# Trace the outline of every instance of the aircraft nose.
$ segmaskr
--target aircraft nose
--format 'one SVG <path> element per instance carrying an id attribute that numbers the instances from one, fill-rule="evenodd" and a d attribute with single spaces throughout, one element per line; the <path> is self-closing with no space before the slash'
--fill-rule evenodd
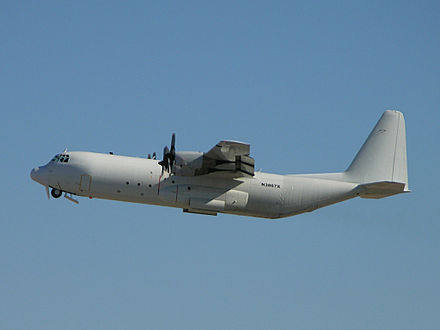
<path id="1" fill-rule="evenodd" d="M 47 169 L 43 166 L 44 167 L 37 167 L 31 170 L 30 176 L 32 180 L 33 180 L 43 185 L 48 185 L 48 173 Z"/>

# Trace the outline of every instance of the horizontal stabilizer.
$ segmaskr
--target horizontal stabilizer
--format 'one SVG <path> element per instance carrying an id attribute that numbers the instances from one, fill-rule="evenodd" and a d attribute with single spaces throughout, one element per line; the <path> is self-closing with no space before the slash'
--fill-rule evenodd
<path id="1" fill-rule="evenodd" d="M 377 182 L 364 184 L 358 186 L 357 188 L 360 198 L 368 198 L 377 199 L 386 197 L 405 192 L 409 192 L 409 190 L 405 190 L 405 183 L 401 183 L 386 181 Z"/>

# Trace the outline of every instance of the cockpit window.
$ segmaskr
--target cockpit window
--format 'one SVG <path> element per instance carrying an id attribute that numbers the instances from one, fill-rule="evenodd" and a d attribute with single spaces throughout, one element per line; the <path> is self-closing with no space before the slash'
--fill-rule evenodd
<path id="1" fill-rule="evenodd" d="M 56 155 L 55 155 L 51 161 L 53 162 L 57 162 L 66 163 L 68 162 L 70 157 L 69 154 L 58 154 Z"/>

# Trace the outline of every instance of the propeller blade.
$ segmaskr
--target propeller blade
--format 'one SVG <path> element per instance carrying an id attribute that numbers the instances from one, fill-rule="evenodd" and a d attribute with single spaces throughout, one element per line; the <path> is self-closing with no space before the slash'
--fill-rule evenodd
<path id="1" fill-rule="evenodd" d="M 46 194 L 48 199 L 50 199 L 49 188 L 46 184 L 45 188 Z"/>
<path id="2" fill-rule="evenodd" d="M 169 151 L 167 146 L 165 146 L 163 152 L 163 157 L 162 161 L 159 162 L 159 165 L 164 166 L 165 166 L 167 162 L 168 156 Z"/>
<path id="3" fill-rule="evenodd" d="M 165 167 L 169 173 L 169 157 L 170 155 L 169 150 L 167 146 L 165 146 L 163 152 L 163 160 L 159 162 L 159 166 L 160 164 L 162 167 L 162 174 L 163 174 Z"/>
<path id="4" fill-rule="evenodd" d="M 171 145 L 171 152 L 174 156 L 175 152 L 175 133 L 172 134 Z"/>
<path id="5" fill-rule="evenodd" d="M 158 163 L 162 166 L 162 175 L 165 168 L 169 173 L 173 171 L 173 167 L 175 162 L 175 133 L 172 134 L 171 143 L 171 150 L 166 146 L 164 147 L 163 154 L 163 160 Z"/>
<path id="6" fill-rule="evenodd" d="M 171 147 L 169 159 L 170 169 L 172 173 L 175 161 L 175 133 L 173 133 L 172 136 L 171 143 Z"/>

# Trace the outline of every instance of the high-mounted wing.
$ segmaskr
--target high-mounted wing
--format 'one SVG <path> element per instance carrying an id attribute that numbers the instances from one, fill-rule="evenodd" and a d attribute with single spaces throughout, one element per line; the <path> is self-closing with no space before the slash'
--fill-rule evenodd
<path id="1" fill-rule="evenodd" d="M 254 176 L 254 159 L 250 155 L 250 145 L 242 142 L 234 141 L 221 141 L 206 153 L 192 152 L 176 152 L 176 165 L 174 173 L 177 175 L 190 176 L 195 176 L 213 173 L 226 173 L 231 174 L 234 176 Z"/>
<path id="2" fill-rule="evenodd" d="M 244 155 L 245 156 L 250 156 L 250 145 L 242 142 L 234 141 L 220 141 L 211 149 L 204 155 L 209 158 L 214 159 L 229 161 L 235 161 L 235 157 Z"/>

